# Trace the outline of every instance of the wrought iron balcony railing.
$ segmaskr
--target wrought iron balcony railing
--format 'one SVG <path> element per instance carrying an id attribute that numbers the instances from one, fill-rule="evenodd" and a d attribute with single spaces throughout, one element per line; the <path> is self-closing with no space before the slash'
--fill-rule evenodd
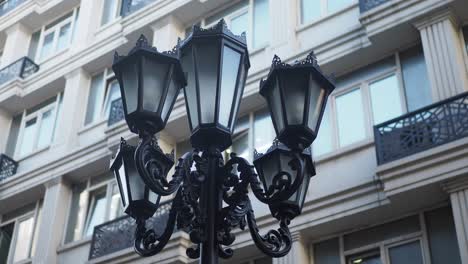
<path id="1" fill-rule="evenodd" d="M 362 13 L 372 9 L 378 6 L 387 2 L 392 1 L 390 0 L 359 0 L 359 2 L 360 12 Z"/>
<path id="2" fill-rule="evenodd" d="M 468 136 L 468 92 L 466 92 L 428 106 L 375 126 L 374 131 L 375 142 L 378 165 L 392 161 L 426 150 L 461 138 Z"/>
<path id="3" fill-rule="evenodd" d="M 94 229 L 89 256 L 90 260 L 100 257 L 125 249 L 133 247 L 134 239 L 134 234 L 136 227 L 135 221 L 130 216 L 124 216 L 97 226 Z M 160 234 L 164 231 L 165 227 L 160 224 L 166 222 L 168 218 L 171 206 L 171 202 L 164 202 L 166 203 L 161 203 L 154 216 L 150 219 L 149 223 L 156 232 Z"/>
<path id="4" fill-rule="evenodd" d="M 21 4 L 27 1 L 28 0 L 6 0 L 0 3 L 0 16 L 2 16 L 14 9 Z"/>
<path id="5" fill-rule="evenodd" d="M 155 0 L 123 0 L 121 10 L 121 16 L 123 17 L 127 16 L 132 13 L 142 8 L 151 3 L 157 1 Z"/>
<path id="6" fill-rule="evenodd" d="M 108 126 L 112 125 L 124 119 L 125 118 L 124 114 L 123 103 L 121 98 L 117 99 L 116 99 L 111 102 L 110 110 L 108 120 Z"/>
<path id="7" fill-rule="evenodd" d="M 18 163 L 16 161 L 4 154 L 0 154 L 0 182 L 12 176 L 16 173 L 18 165 Z"/>
<path id="8" fill-rule="evenodd" d="M 18 77 L 21 78 L 25 78 L 31 75 L 39 70 L 39 66 L 32 61 L 32 60 L 27 57 L 23 57 L 0 70 L 0 85 L 1 85 Z"/>

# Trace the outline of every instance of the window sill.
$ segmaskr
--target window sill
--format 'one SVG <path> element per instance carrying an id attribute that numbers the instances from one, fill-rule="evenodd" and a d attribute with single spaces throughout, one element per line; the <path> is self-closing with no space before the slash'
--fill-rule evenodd
<path id="1" fill-rule="evenodd" d="M 113 27 L 118 24 L 121 24 L 122 18 L 122 16 L 118 16 L 120 17 L 116 17 L 113 21 L 109 22 L 106 24 L 100 26 L 94 34 L 97 35 L 98 35 L 103 32 Z"/>
<path id="2" fill-rule="evenodd" d="M 58 52 L 57 52 L 50 56 L 45 58 L 46 59 L 37 60 L 38 62 L 36 63 L 41 65 L 51 61 L 63 54 L 69 51 L 71 44 L 71 42 L 66 48 Z"/>
<path id="3" fill-rule="evenodd" d="M 32 258 L 28 258 L 28 259 L 21 260 L 16 262 L 12 262 L 15 264 L 28 264 L 32 263 Z"/>
<path id="4" fill-rule="evenodd" d="M 375 144 L 373 138 L 369 138 L 352 144 L 345 147 L 342 147 L 338 149 L 336 149 L 331 152 L 317 156 L 318 157 L 314 160 L 315 164 L 318 164 L 326 162 L 340 157 L 360 150 L 371 146 Z"/>
<path id="5" fill-rule="evenodd" d="M 87 237 L 76 241 L 69 242 L 58 247 L 57 252 L 58 253 L 66 252 L 67 251 L 83 246 L 83 245 L 91 243 L 92 238 L 91 237 Z"/>
<path id="6" fill-rule="evenodd" d="M 253 48 L 251 52 L 249 52 L 249 55 L 250 57 L 255 55 L 265 50 L 269 45 L 270 44 L 265 44 L 261 46 L 254 49 Z"/>
<path id="7" fill-rule="evenodd" d="M 104 124 L 108 121 L 102 117 L 101 120 L 96 121 L 89 124 L 85 125 L 78 131 L 78 135 L 80 135 L 95 128 Z"/>
<path id="8" fill-rule="evenodd" d="M 335 12 L 326 14 L 326 15 L 320 17 L 309 22 L 303 23 L 299 22 L 299 24 L 296 29 L 296 33 L 298 33 L 307 29 L 323 22 L 332 18 L 348 11 L 358 6 L 358 1 L 354 3 L 350 4 Z"/>
<path id="9" fill-rule="evenodd" d="M 50 148 L 50 143 L 48 146 L 38 149 L 28 154 L 21 156 L 17 158 L 14 159 L 19 163 L 22 161 L 23 161 L 39 154 L 43 152 L 44 152 Z"/>

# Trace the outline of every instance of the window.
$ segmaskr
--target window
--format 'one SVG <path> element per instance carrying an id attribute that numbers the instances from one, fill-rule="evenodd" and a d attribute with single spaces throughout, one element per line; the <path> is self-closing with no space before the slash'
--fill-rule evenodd
<path id="1" fill-rule="evenodd" d="M 90 179 L 83 183 L 77 184 L 73 187 L 73 191 L 65 240 L 66 243 L 74 241 L 92 236 L 95 226 L 114 219 L 123 215 L 124 213 L 117 184 L 111 174 L 106 174 Z"/>
<path id="2" fill-rule="evenodd" d="M 203 27 L 208 27 L 213 25 L 223 18 L 232 32 L 239 35 L 243 32 L 246 32 L 248 46 L 254 48 L 254 49 L 263 47 L 267 45 L 269 41 L 270 16 L 269 11 L 269 0 L 243 0 L 222 11 L 203 20 L 202 22 Z"/>
<path id="3" fill-rule="evenodd" d="M 119 16 L 120 6 L 120 2 L 122 1 L 116 0 L 104 0 L 103 2 L 103 6 L 101 22 L 101 26 L 106 24 L 112 21 Z"/>
<path id="4" fill-rule="evenodd" d="M 69 47 L 72 41 L 74 34 L 74 30 L 78 16 L 78 9 L 74 9 L 73 11 L 43 27 L 41 29 L 38 33 L 33 34 L 33 41 L 31 41 L 30 50 L 30 55 L 34 55 L 36 61 L 43 61 L 58 53 L 59 52 L 64 50 Z M 39 41 L 36 40 L 39 35 Z"/>
<path id="5" fill-rule="evenodd" d="M 244 264 L 270 264 L 272 263 L 272 259 L 269 257 L 265 257 L 261 258 L 249 261 L 243 262 L 241 263 Z"/>
<path id="6" fill-rule="evenodd" d="M 317 138 L 313 145 L 314 154 L 318 156 L 330 153 L 339 148 L 350 146 L 370 139 L 372 126 L 379 124 L 402 115 L 407 112 L 420 108 L 432 102 L 428 77 L 422 48 L 418 45 L 396 55 L 337 78 L 336 89 L 330 97 L 321 124 Z"/>
<path id="7" fill-rule="evenodd" d="M 111 69 L 107 69 L 100 73 L 93 76 L 91 82 L 88 99 L 87 109 L 85 119 L 85 125 L 87 125 L 103 119 L 101 118 L 107 118 L 109 115 L 112 102 L 121 98 L 119 85 Z"/>
<path id="8" fill-rule="evenodd" d="M 362 140 L 366 138 L 365 125 L 365 120 L 363 108 L 362 96 L 361 89 L 357 88 L 345 94 L 336 97 L 336 111 L 338 128 L 339 140 L 339 145 L 343 147 Z"/>
<path id="9" fill-rule="evenodd" d="M 40 202 L 36 202 L 36 203 L 29 205 L 7 214 L 1 216 L 3 221 L 0 224 L 0 263 L 16 263 L 31 259 L 35 249 L 35 244 L 37 240 L 37 228 L 39 224 L 38 220 L 41 206 Z"/>
<path id="10" fill-rule="evenodd" d="M 428 263 L 429 260 L 422 257 L 431 255 L 431 262 L 435 264 L 450 263 L 456 264 L 461 263 L 457 252 L 458 248 L 456 245 L 456 234 L 451 211 L 449 207 L 444 207 L 427 212 L 423 212 L 407 217 L 371 227 L 348 233 L 326 240 L 313 243 L 311 249 L 313 252 L 314 263 L 319 263 L 340 264 L 343 255 L 346 264 L 419 264 Z M 432 241 L 431 234 L 434 234 L 437 241 Z M 433 250 L 437 252 L 438 256 L 434 257 Z"/>
<path id="11" fill-rule="evenodd" d="M 319 19 L 319 18 L 338 11 L 350 5 L 356 1 L 354 0 L 300 0 L 301 8 L 301 23 L 306 24 L 314 21 Z"/>
<path id="12" fill-rule="evenodd" d="M 54 136 L 62 99 L 62 95 L 60 94 L 55 97 L 49 99 L 35 107 L 24 111 L 19 120 L 16 116 L 14 120 L 17 123 L 21 123 L 19 130 L 19 139 L 16 148 L 16 157 L 23 157 L 29 154 L 47 147 L 52 143 Z M 15 135 L 17 130 L 15 126 L 12 126 L 11 132 L 11 141 L 16 141 L 16 137 Z"/>

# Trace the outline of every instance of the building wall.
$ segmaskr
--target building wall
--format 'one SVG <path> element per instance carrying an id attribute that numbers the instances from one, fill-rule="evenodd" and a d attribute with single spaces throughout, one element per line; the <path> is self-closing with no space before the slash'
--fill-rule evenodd
<path id="1" fill-rule="evenodd" d="M 5 67 L 26 55 L 39 65 L 39 70 L 24 78 L 16 76 L 0 84 L 0 153 L 6 153 L 19 163 L 16 174 L 0 182 L 0 229 L 14 237 L 10 247 L 0 249 L 0 255 L 8 253 L 7 262 L 12 264 L 17 245 L 22 245 L 27 255 L 17 257 L 28 263 L 183 263 L 191 262 L 184 254 L 190 240 L 184 232 L 176 232 L 165 251 L 150 260 L 139 258 L 130 248 L 90 260 L 91 237 L 84 230 L 119 216 L 113 179 L 108 171 L 110 158 L 115 152 L 122 137 L 135 144 L 137 137 L 128 130 L 123 119 L 109 126 L 107 109 L 114 97 L 111 67 L 114 50 L 126 55 L 142 33 L 160 50 L 171 50 L 179 37 L 184 37 L 192 24 L 210 25 L 212 20 L 224 17 L 232 29 L 236 30 L 235 17 L 245 15 L 251 64 L 240 111 L 239 126 L 233 151 L 245 151 L 251 159 L 254 148 L 263 149 L 273 138 L 272 127 L 264 113 L 265 103 L 258 93 L 260 79 L 266 77 L 274 53 L 287 62 L 303 58 L 313 49 L 324 72 L 337 74 L 337 88 L 329 102 L 326 135 L 320 135 L 313 147 L 317 175 L 311 180 L 302 215 L 293 220 L 291 227 L 294 243 L 290 254 L 271 263 L 345 263 L 362 258 L 380 255 L 382 263 L 400 263 L 392 257 L 392 248 L 406 250 L 402 245 L 419 246 L 423 263 L 443 263 L 440 255 L 446 245 L 450 245 L 452 263 L 468 263 L 468 244 L 467 137 L 378 166 L 373 127 L 382 116 L 386 120 L 464 92 L 468 89 L 468 4 L 462 0 L 391 0 L 362 13 L 363 1 L 344 1 L 333 10 L 335 0 L 320 0 L 316 7 L 308 1 L 292 0 L 219 1 L 211 0 L 169 0 L 147 1 L 145 7 L 132 6 L 131 1 L 77 0 L 28 0 L 0 16 L 0 66 Z M 178 156 L 186 149 L 189 136 L 184 100 L 180 94 L 165 130 L 158 135 L 162 149 L 169 153 L 173 148 Z M 255 247 L 248 233 L 239 231 L 234 246 L 235 256 L 225 263 L 263 263 L 262 255 Z M 381 109 L 371 103 L 379 99 L 381 107 L 385 102 L 378 94 L 378 85 L 383 79 L 395 84 L 390 96 L 398 95 L 398 104 Z M 255 201 L 254 207 L 262 233 L 278 225 L 265 205 Z M 376 229 L 383 235 L 372 241 L 364 241 L 359 248 L 346 249 L 346 240 L 354 234 L 369 238 Z M 415 219 L 415 229 L 400 231 L 406 218 Z M 93 211 L 100 206 L 105 209 L 102 216 L 95 219 Z M 22 150 L 25 138 L 31 139 L 31 148 Z M 14 241 L 20 234 L 24 228 L 24 240 Z M 78 234 L 69 240 L 68 232 Z M 28 124 L 38 130 L 27 131 Z M 345 99 L 351 102 L 351 108 L 346 106 Z M 94 101 L 97 108 L 89 109 Z M 358 88 L 359 96 L 352 94 Z"/>

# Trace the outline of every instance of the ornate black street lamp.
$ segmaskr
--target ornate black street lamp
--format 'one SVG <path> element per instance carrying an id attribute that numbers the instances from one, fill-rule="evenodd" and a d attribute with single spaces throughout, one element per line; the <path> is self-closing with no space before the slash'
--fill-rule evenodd
<path id="1" fill-rule="evenodd" d="M 266 98 L 278 138 L 265 154 L 255 153 L 254 167 L 249 162 L 233 153 L 227 162 L 220 153 L 232 144 L 231 139 L 249 67 L 249 58 L 244 35 L 236 36 L 227 29 L 226 23 L 222 20 L 212 28 L 205 29 L 195 26 L 188 38 L 180 42 L 173 51 L 161 53 L 150 47 L 144 37 L 140 38 L 135 48 L 124 58 L 116 54 L 113 69 L 119 81 L 127 123 L 131 131 L 139 134 L 140 142 L 136 148 L 128 144 L 122 139 L 120 149 L 111 165 L 117 180 L 126 213 L 136 220 L 135 251 L 142 256 L 152 256 L 161 251 L 168 241 L 175 227 L 186 230 L 195 246 L 186 250 L 189 258 L 200 258 L 200 263 L 218 263 L 218 257 L 229 258 L 234 252 L 228 247 L 236 240 L 231 230 L 248 226 L 253 240 L 260 250 L 271 257 L 282 257 L 290 251 L 292 241 L 288 226 L 293 218 L 301 213 L 310 179 L 315 173 L 310 147 L 317 134 L 328 96 L 334 88 L 333 84 L 321 71 L 312 52 L 305 60 L 290 65 L 282 63 L 276 55 L 266 81 L 261 81 L 261 95 Z M 179 91 L 184 86 L 186 105 L 194 150 L 183 155 L 179 160 L 171 180 L 167 180 L 167 174 L 173 163 L 172 156 L 163 153 L 153 136 L 164 128 Z M 272 214 L 280 223 L 279 229 L 270 231 L 265 235 L 260 235 L 248 194 L 249 186 L 257 199 L 268 205 Z M 165 230 L 160 234 L 146 228 L 145 223 L 157 209 L 160 196 L 174 195 Z"/>

